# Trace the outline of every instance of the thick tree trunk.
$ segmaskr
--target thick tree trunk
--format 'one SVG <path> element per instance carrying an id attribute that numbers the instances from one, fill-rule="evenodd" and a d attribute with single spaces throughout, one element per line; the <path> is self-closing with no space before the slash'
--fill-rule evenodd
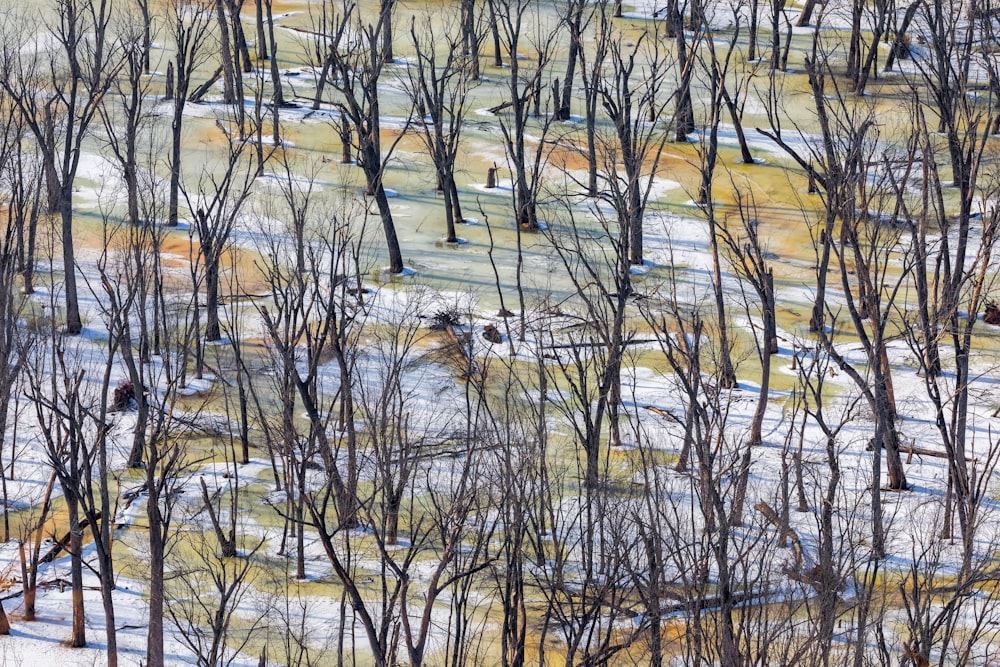
<path id="1" fill-rule="evenodd" d="M 219 315 L 219 286 L 220 258 L 217 250 L 205 256 L 206 315 L 206 321 L 205 340 L 209 342 L 221 340 L 221 331 Z"/>
<path id="2" fill-rule="evenodd" d="M 805 0 L 802 11 L 796 25 L 799 27 L 804 27 L 810 24 L 812 15 L 819 0 Z"/>
<path id="3" fill-rule="evenodd" d="M 392 18 L 395 0 L 381 0 L 380 16 L 381 24 L 382 48 L 381 55 L 386 63 L 392 63 L 394 60 L 393 43 L 393 29 Z"/>
<path id="4" fill-rule="evenodd" d="M 216 16 L 219 27 L 220 51 L 223 86 L 223 104 L 233 104 L 237 101 L 235 86 L 236 79 L 230 35 L 229 23 L 225 6 L 225 0 L 215 0 L 216 10 Z"/>
<path id="5" fill-rule="evenodd" d="M 479 38 L 476 31 L 475 0 L 462 0 L 461 4 L 462 16 L 462 28 L 463 46 L 470 60 L 469 67 L 469 79 L 473 81 L 479 80 L 481 75 L 480 69 L 479 42 Z"/>

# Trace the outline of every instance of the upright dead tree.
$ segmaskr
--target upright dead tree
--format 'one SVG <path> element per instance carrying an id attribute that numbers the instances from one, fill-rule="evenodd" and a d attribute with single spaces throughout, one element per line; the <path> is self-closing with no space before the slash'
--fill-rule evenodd
<path id="1" fill-rule="evenodd" d="M 723 382 L 718 369 L 710 370 L 711 341 L 700 313 L 681 302 L 677 280 L 678 274 L 674 271 L 658 300 L 641 302 L 642 315 L 656 333 L 658 347 L 684 400 L 683 439 L 678 469 L 694 468 L 689 489 L 691 506 L 683 510 L 697 512 L 697 527 L 692 527 L 689 520 L 668 520 L 658 527 L 668 538 L 684 547 L 667 551 L 665 557 L 671 560 L 693 613 L 688 616 L 685 642 L 692 660 L 731 665 L 743 664 L 750 633 L 741 632 L 737 587 L 746 582 L 747 548 L 761 552 L 762 544 L 748 544 L 740 539 L 733 518 L 744 501 L 739 486 L 742 452 L 735 444 L 743 435 L 728 422 L 733 392 L 720 391 Z M 707 595 L 712 595 L 714 610 L 710 623 L 700 615 Z"/>
<path id="2" fill-rule="evenodd" d="M 601 108 L 601 92 L 604 82 L 604 69 L 610 43 L 614 37 L 614 26 L 610 16 L 606 0 L 601 0 L 594 9 L 594 29 L 587 33 L 588 39 L 579 53 L 579 62 L 584 91 L 584 113 L 586 132 L 586 142 L 585 153 L 588 164 L 588 174 L 586 188 L 587 195 L 595 198 L 598 194 L 598 138 L 597 134 L 598 113 Z"/>
<path id="3" fill-rule="evenodd" d="M 720 236 L 726 246 L 726 254 L 740 281 L 740 289 L 744 292 L 743 301 L 748 310 L 748 317 L 760 310 L 761 327 L 754 327 L 754 337 L 761 366 L 761 383 L 751 428 L 750 446 L 761 445 L 763 422 L 770 396 L 770 377 L 771 355 L 778 353 L 778 341 L 776 327 L 776 307 L 773 268 L 767 258 L 766 246 L 760 231 L 761 221 L 757 216 L 757 209 L 752 193 L 737 200 L 739 225 L 729 225 L 730 218 L 720 229 Z M 753 293 L 746 293 L 746 283 L 751 287 Z M 734 185 L 734 190 L 739 192 L 740 188 Z"/>
<path id="4" fill-rule="evenodd" d="M 738 21 L 737 26 L 721 54 L 710 29 L 705 27 L 706 36 L 701 44 L 703 53 L 699 52 L 693 59 L 703 70 L 708 83 L 710 98 L 706 123 L 702 130 L 699 148 L 699 169 L 701 178 L 697 199 L 698 203 L 709 229 L 709 238 L 713 269 L 713 288 L 717 320 L 719 379 L 723 388 L 735 387 L 737 382 L 731 351 L 732 345 L 726 313 L 726 307 L 719 239 L 720 225 L 713 196 L 713 188 L 719 153 L 719 130 L 725 104 L 726 79 L 729 73 L 740 31 Z"/>
<path id="5" fill-rule="evenodd" d="M 578 65 L 581 58 L 581 51 L 585 48 L 584 35 L 595 12 L 595 5 L 585 0 L 567 0 L 562 9 L 569 41 L 566 58 L 566 69 L 558 97 L 553 101 L 554 113 L 557 120 L 566 121 L 570 119 L 571 115 L 573 89 Z M 597 7 L 601 12 L 606 7 L 606 3 L 598 3 Z M 558 86 L 558 80 L 553 84 Z"/>
<path id="6" fill-rule="evenodd" d="M 194 73 L 204 62 L 210 49 L 208 42 L 212 18 L 209 0 L 197 0 L 193 3 L 171 0 L 167 6 L 167 18 L 175 48 L 172 64 L 176 82 L 173 86 L 173 100 L 171 122 L 171 146 L 169 156 L 169 167 L 170 171 L 167 225 L 172 227 L 178 225 L 182 166 L 182 136 L 184 124 L 184 111 L 186 107 Z"/>
<path id="7" fill-rule="evenodd" d="M 546 78 L 554 53 L 554 45 L 558 32 L 541 17 L 536 6 L 526 0 L 494 0 L 497 26 L 505 49 L 511 56 L 506 93 L 510 98 L 496 108 L 505 150 L 513 181 L 513 199 L 515 223 L 519 230 L 538 230 L 537 201 L 541 183 L 541 172 L 547 152 L 545 142 L 552 123 L 551 116 L 539 117 L 544 97 L 547 92 Z M 529 140 L 528 129 L 533 104 L 541 126 L 535 129 L 536 138 Z M 521 49 L 530 49 L 535 57 L 531 60 L 518 58 Z"/>
<path id="8" fill-rule="evenodd" d="M 272 88 L 271 103 L 273 107 L 274 129 L 274 142 L 277 143 L 278 109 L 286 105 L 278 60 L 278 46 L 275 36 L 275 24 L 273 10 L 273 0 L 255 0 L 257 19 L 257 37 L 258 61 L 268 61 Z"/>
<path id="9" fill-rule="evenodd" d="M 415 124 L 418 134 L 432 159 L 435 169 L 438 189 L 444 196 L 447 243 L 457 242 L 456 224 L 463 221 L 455 176 L 456 162 L 470 93 L 476 82 L 468 75 L 469 59 L 461 51 L 461 35 L 449 32 L 442 36 L 441 29 L 435 29 L 430 16 L 419 25 L 413 17 L 410 33 L 416 56 L 415 67 L 408 68 L 406 86 L 416 112 Z"/>
<path id="10" fill-rule="evenodd" d="M 238 66 L 234 61 L 232 21 L 230 14 L 231 0 L 214 0 L 214 5 L 220 45 L 221 76 L 223 84 L 223 102 L 227 104 L 235 104 L 242 101 L 242 89 L 240 71 Z M 238 22 L 238 13 L 235 18 Z"/>
<path id="11" fill-rule="evenodd" d="M 179 337 L 165 336 L 160 352 L 160 362 L 156 367 L 141 360 L 142 341 L 136 339 L 134 326 L 139 314 L 149 304 L 143 293 L 159 281 L 148 276 L 160 270 L 155 235 L 159 233 L 153 226 L 145 225 L 116 228 L 106 221 L 105 250 L 99 263 L 101 292 L 95 295 L 101 305 L 101 316 L 108 330 L 110 350 L 128 373 L 114 393 L 123 400 L 114 409 L 137 412 L 128 461 L 131 468 L 144 467 L 145 516 L 148 525 L 149 569 L 149 617 L 147 635 L 147 665 L 160 667 L 164 664 L 163 633 L 164 596 L 164 558 L 170 538 L 171 517 L 183 470 L 182 435 L 173 429 L 181 427 L 174 421 L 174 405 L 178 395 L 178 370 L 179 348 L 173 344 Z M 166 331 L 175 330 L 165 315 L 157 328 Z M 130 495 L 122 494 L 131 502 L 138 502 L 139 490 Z M 190 308 L 181 307 L 179 318 L 190 317 Z"/>
<path id="12" fill-rule="evenodd" d="M 103 96 L 99 110 L 106 133 L 108 149 L 121 169 L 126 193 L 127 219 L 130 224 L 136 225 L 140 223 L 139 187 L 140 183 L 139 168 L 140 134 L 148 132 L 150 115 L 146 103 L 150 95 L 150 78 L 146 76 L 148 55 L 143 46 L 146 27 L 135 22 L 129 23 L 125 22 L 121 29 L 119 38 L 122 44 L 123 60 L 120 73 L 112 82 L 112 94 Z"/>
<path id="13" fill-rule="evenodd" d="M 579 309 L 579 330 L 549 341 L 558 359 L 549 371 L 552 375 L 552 391 L 573 427 L 584 461 L 583 487 L 592 490 L 600 485 L 601 467 L 604 460 L 605 422 L 609 431 L 607 442 L 613 446 L 621 444 L 619 421 L 621 398 L 621 373 L 627 347 L 636 334 L 627 319 L 627 309 L 633 295 L 629 261 L 631 235 L 628 222 L 606 217 L 596 211 L 597 223 L 592 228 L 578 221 L 570 208 L 566 215 L 568 222 L 567 229 L 549 230 L 547 236 L 574 288 L 576 305 Z"/>
<path id="14" fill-rule="evenodd" d="M 112 594 L 114 587 L 111 523 L 116 510 L 110 495 L 112 473 L 108 454 L 111 426 L 108 422 L 110 380 L 115 358 L 113 341 L 101 348 L 85 348 L 93 355 L 97 355 L 101 370 L 99 377 L 87 379 L 82 362 L 87 353 L 78 347 L 72 349 L 65 334 L 53 329 L 45 346 L 39 346 L 29 374 L 29 397 L 34 406 L 48 461 L 59 483 L 66 501 L 69 527 L 67 550 L 71 558 L 70 574 L 72 590 L 72 628 L 69 645 L 75 648 L 86 646 L 83 589 L 83 532 L 89 527 L 98 559 L 98 567 L 106 625 L 106 636 L 109 665 L 117 665 L 115 610 Z"/>
<path id="15" fill-rule="evenodd" d="M 261 249 L 266 259 L 265 278 L 275 296 L 273 305 L 260 304 L 257 309 L 263 320 L 268 341 L 273 347 L 277 364 L 280 369 L 278 387 L 283 412 L 273 436 L 290 473 L 286 482 L 296 494 L 290 518 L 302 525 L 308 468 L 318 460 L 322 462 L 332 490 L 339 525 L 350 526 L 358 522 L 358 485 L 360 469 L 360 448 L 355 420 L 357 381 L 355 368 L 364 302 L 360 297 L 360 241 L 344 218 L 337 215 L 317 221 L 316 231 L 305 240 L 303 271 L 289 270 L 285 258 L 291 254 L 287 239 L 272 235 Z M 320 381 L 324 363 L 331 357 L 336 361 L 339 385 L 336 391 L 325 390 Z M 305 411 L 309 429 L 303 434 L 296 425 L 294 415 L 297 408 Z M 301 209 L 306 195 L 298 194 L 289 202 Z M 334 423 L 343 435 L 331 436 Z"/>
<path id="16" fill-rule="evenodd" d="M 480 53 L 480 47 L 482 36 L 482 32 L 478 18 L 482 14 L 477 14 L 475 0 L 462 0 L 460 9 L 461 15 L 462 48 L 469 58 L 469 69 L 468 74 L 470 79 L 478 81 L 481 76 Z"/>
<path id="17" fill-rule="evenodd" d="M 336 5 L 330 0 L 323 5 L 332 5 L 325 14 L 330 16 L 329 33 L 324 36 L 324 71 L 329 73 L 328 85 L 336 92 L 335 106 L 354 129 L 357 146 L 358 163 L 365 175 L 368 195 L 374 197 L 382 225 L 389 259 L 389 272 L 397 274 L 404 271 L 403 259 L 384 182 L 385 169 L 398 138 L 383 152 L 381 129 L 379 80 L 390 58 L 380 37 L 386 23 L 391 21 L 391 5 L 383 4 L 383 10 L 371 24 L 356 5 L 345 0 L 342 5 Z"/>
<path id="18" fill-rule="evenodd" d="M 913 115 L 917 131 L 910 146 L 910 169 L 902 170 L 895 180 L 895 204 L 909 231 L 908 255 L 917 297 L 916 312 L 901 329 L 919 361 L 924 386 L 935 413 L 935 426 L 948 457 L 949 479 L 942 534 L 951 537 L 956 514 L 963 545 L 962 576 L 971 575 L 977 520 L 981 498 L 976 485 L 985 474 L 969 464 L 969 425 L 975 418 L 969 392 L 974 373 L 970 364 L 975 357 L 973 333 L 995 277 L 990 265 L 994 258 L 1000 221 L 992 201 L 999 186 L 996 172 L 984 165 L 990 129 L 995 121 L 995 110 L 963 108 L 969 123 L 963 134 L 965 145 L 959 165 L 966 173 L 961 178 L 956 212 L 939 174 L 940 150 L 924 120 L 924 108 L 915 95 Z M 919 169 L 922 186 L 917 196 L 911 195 L 907 187 L 910 171 Z M 953 353 L 941 355 L 941 347 Z"/>
<path id="19" fill-rule="evenodd" d="M 911 164 L 912 150 L 898 156 L 890 152 L 881 157 L 873 108 L 863 100 L 850 101 L 832 76 L 828 56 L 823 52 L 816 36 L 807 62 L 810 86 L 821 139 L 810 146 L 806 155 L 789 143 L 772 114 L 772 130 L 766 133 L 819 182 L 823 199 L 822 220 L 813 241 L 818 244 L 817 291 L 810 327 L 836 365 L 850 377 L 872 411 L 874 424 L 872 506 L 874 554 L 883 557 L 885 548 L 881 503 L 882 452 L 890 489 L 901 490 L 908 486 L 899 451 L 898 422 L 888 352 L 888 328 L 897 306 L 897 298 L 912 266 L 897 270 L 892 259 L 901 235 L 903 210 L 899 207 L 896 191 L 900 184 L 896 163 L 901 163 L 905 172 Z M 863 351 L 867 366 L 859 368 L 842 355 L 835 343 L 836 328 L 831 325 L 837 314 L 826 301 L 827 279 L 832 264 L 836 271 L 853 331 Z"/>
<path id="20" fill-rule="evenodd" d="M 694 26 L 695 32 L 693 43 L 689 43 L 684 28 L 683 3 L 679 0 L 670 0 L 666 9 L 667 19 L 667 34 L 675 39 L 676 47 L 676 72 L 677 88 L 674 94 L 674 133 L 676 142 L 686 142 L 688 135 L 695 131 L 694 107 L 691 94 L 692 78 L 694 69 L 696 45 L 700 26 Z"/>
<path id="21" fill-rule="evenodd" d="M 221 337 L 219 314 L 220 298 L 220 274 L 230 238 L 242 209 L 249 197 L 255 171 L 250 158 L 245 154 L 246 144 L 228 133 L 225 154 L 216 166 L 221 170 L 221 175 L 203 172 L 194 188 L 181 187 L 188 208 L 194 212 L 192 224 L 197 238 L 197 254 L 201 261 L 204 274 L 205 304 L 205 341 L 218 341 Z"/>
<path id="22" fill-rule="evenodd" d="M 658 41 L 647 32 L 628 47 L 625 36 L 619 35 L 610 41 L 604 74 L 598 88 L 601 104 L 615 128 L 614 138 L 601 138 L 598 152 L 601 156 L 600 178 L 603 182 L 600 196 L 614 208 L 622 231 L 628 234 L 628 263 L 640 266 L 643 262 L 643 226 L 646 208 L 668 134 L 655 123 L 665 112 L 667 100 L 664 89 L 669 65 Z"/>
<path id="23" fill-rule="evenodd" d="M 45 34 L 50 38 L 51 48 L 42 46 L 43 40 L 34 40 L 34 46 L 24 47 L 23 35 L 7 35 L 0 53 L 0 86 L 23 117 L 39 147 L 44 165 L 49 193 L 49 211 L 59 215 L 61 236 L 65 302 L 65 324 L 67 332 L 77 335 L 82 329 L 76 273 L 73 200 L 74 184 L 82 155 L 84 139 L 89 136 L 103 96 L 117 75 L 119 57 L 117 45 L 111 34 L 111 9 L 109 0 L 60 0 L 54 18 L 45 26 Z M 26 14 L 9 25 L 27 28 L 31 15 Z M 32 26 L 26 34 L 35 34 Z"/>

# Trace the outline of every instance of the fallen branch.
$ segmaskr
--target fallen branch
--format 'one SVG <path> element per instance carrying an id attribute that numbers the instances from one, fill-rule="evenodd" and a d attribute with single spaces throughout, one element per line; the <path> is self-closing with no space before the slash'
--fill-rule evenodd
<path id="1" fill-rule="evenodd" d="M 938 458 L 949 458 L 949 455 L 945 452 L 912 445 L 910 446 L 899 446 L 900 452 L 908 454 L 907 463 L 909 464 L 912 460 L 912 456 L 915 454 L 919 456 L 926 456 Z M 965 456 L 966 462 L 971 463 L 977 461 L 976 457 Z"/>
<path id="2" fill-rule="evenodd" d="M 547 350 L 564 349 L 597 348 L 606 347 L 606 343 L 596 342 L 587 343 L 583 342 L 576 343 L 555 344 L 551 345 L 543 346 L 541 348 Z M 623 346 L 659 342 L 655 339 L 635 339 L 622 342 Z"/>
<path id="3" fill-rule="evenodd" d="M 671 412 L 651 405 L 645 405 L 640 407 L 642 407 L 667 420 L 680 425 L 684 425 L 684 421 Z"/>

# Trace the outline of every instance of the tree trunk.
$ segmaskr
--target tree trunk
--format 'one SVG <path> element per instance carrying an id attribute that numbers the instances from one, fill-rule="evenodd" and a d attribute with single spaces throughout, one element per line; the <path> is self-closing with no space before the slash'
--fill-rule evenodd
<path id="1" fill-rule="evenodd" d="M 450 173 L 448 180 L 449 180 L 448 192 L 445 197 L 450 196 L 452 203 L 452 209 L 455 222 L 459 224 L 464 223 L 465 221 L 461 207 L 457 185 L 455 180 L 454 173 Z"/>
<path id="2" fill-rule="evenodd" d="M 229 22 L 226 15 L 225 0 L 215 0 L 217 21 L 219 26 L 220 52 L 223 83 L 223 104 L 233 104 L 237 101 L 235 86 L 235 71 L 230 37 Z"/>
<path id="3" fill-rule="evenodd" d="M 24 292 L 29 295 L 34 293 L 33 278 L 35 266 L 36 240 L 40 203 L 39 199 L 40 195 L 39 189 L 36 188 L 28 218 L 28 224 L 26 244 L 27 244 L 23 254 L 22 277 L 24 288 Z"/>
<path id="4" fill-rule="evenodd" d="M 906 33 L 921 3 L 917 0 L 909 5 L 900 24 L 888 53 L 884 69 L 887 72 L 891 71 L 897 57 L 902 58 L 909 54 L 909 48 L 906 42 Z"/>
<path id="5" fill-rule="evenodd" d="M 266 3 L 266 9 L 268 25 L 268 34 L 271 46 L 270 69 L 273 91 L 273 103 L 275 107 L 274 116 L 274 145 L 278 145 L 279 141 L 278 132 L 277 109 L 285 105 L 285 100 L 283 94 L 283 90 L 277 56 L 277 43 L 275 37 L 274 23 L 272 9 L 272 0 L 264 0 Z"/>
<path id="6" fill-rule="evenodd" d="M 70 531 L 69 549 L 71 557 L 72 623 L 72 633 L 68 644 L 72 648 L 81 648 L 86 646 L 85 615 L 83 592 L 82 561 L 83 531 L 79 521 L 78 508 L 78 501 L 73 493 L 74 489 L 64 489 L 64 494 L 66 498 Z"/>
<path id="7" fill-rule="evenodd" d="M 388 64 L 394 62 L 392 24 L 392 17 L 395 0 L 381 0 L 380 16 L 382 36 L 382 50 L 381 55 Z"/>
<path id="8" fill-rule="evenodd" d="M 731 117 L 737 137 L 738 143 L 740 149 L 742 162 L 745 164 L 754 164 L 754 160 L 748 146 L 742 124 L 742 115 L 739 109 L 725 87 L 722 90 L 722 95 Z"/>
<path id="9" fill-rule="evenodd" d="M 148 667 L 164 667 L 163 611 L 164 607 L 164 563 L 163 522 L 159 506 L 159 488 L 156 476 L 157 464 L 152 460 L 146 468 L 146 477 L 148 493 L 146 509 L 148 528 L 150 576 L 149 590 L 147 640 L 147 654 L 146 659 Z"/>
<path id="10" fill-rule="evenodd" d="M 242 23 L 241 16 L 242 6 L 245 0 L 229 0 L 230 5 L 229 10 L 233 34 L 233 40 L 234 52 L 239 60 L 242 64 L 242 72 L 249 73 L 253 71 L 253 64 L 250 55 L 245 34 Z"/>
<path id="11" fill-rule="evenodd" d="M 680 80 L 675 113 L 675 142 L 686 142 L 689 134 L 694 131 L 694 121 L 693 104 L 691 96 L 691 81 L 693 61 L 688 53 L 686 40 L 679 10 L 676 6 L 678 0 L 673 0 L 671 4 L 675 7 L 671 12 L 676 33 L 678 66 L 680 70 L 679 76 Z"/>
<path id="12" fill-rule="evenodd" d="M 72 183 L 62 184 L 60 198 L 60 207 L 62 235 L 62 251 L 65 277 L 64 283 L 66 306 L 66 333 L 73 335 L 79 334 L 82 330 L 82 323 L 79 304 L 76 276 L 72 205 Z"/>
<path id="13" fill-rule="evenodd" d="M 56 145 L 54 119 L 52 115 L 50 106 L 47 104 L 44 108 L 44 116 L 43 120 L 45 141 L 41 145 L 43 169 L 47 194 L 47 204 L 46 211 L 51 214 L 60 211 L 61 195 L 61 188 L 56 163 Z"/>
<path id="14" fill-rule="evenodd" d="M 221 340 L 221 330 L 219 316 L 219 278 L 220 264 L 219 249 L 209 251 L 205 256 L 206 318 L 205 340 L 209 342 Z M 202 247 L 204 253 L 204 243 Z"/>
<path id="15" fill-rule="evenodd" d="M 178 94 L 174 97 L 173 114 L 171 129 L 171 151 L 169 193 L 167 227 L 177 227 L 179 219 L 179 186 L 181 171 L 181 138 L 183 119 L 183 112 L 186 101 L 184 90 L 178 90 Z"/>
<path id="16" fill-rule="evenodd" d="M 470 80 L 475 81 L 479 80 L 481 75 L 479 57 L 479 38 L 476 31 L 475 0 L 462 0 L 461 4 L 462 18 L 462 29 L 463 47 L 470 60 L 469 75 Z"/>
<path id="17" fill-rule="evenodd" d="M 798 21 L 796 25 L 799 27 L 804 27 L 809 25 L 811 21 L 811 18 L 818 0 L 806 0 Z"/>
<path id="18" fill-rule="evenodd" d="M 571 14 L 569 22 L 570 42 L 567 57 L 567 65 L 561 93 L 559 97 L 559 103 L 557 107 L 556 120 L 567 121 L 571 116 L 571 100 L 576 66 L 580 49 L 582 12 L 584 8 L 583 0 L 573 0 L 578 5 L 570 10 Z"/>
<path id="19" fill-rule="evenodd" d="M 390 264 L 389 272 L 393 274 L 401 274 L 404 269 L 404 263 L 388 199 L 382 182 L 381 169 L 381 160 L 375 147 L 369 139 L 363 139 L 362 151 L 364 152 L 364 161 L 363 166 L 368 187 L 375 199 L 382 225 Z"/>

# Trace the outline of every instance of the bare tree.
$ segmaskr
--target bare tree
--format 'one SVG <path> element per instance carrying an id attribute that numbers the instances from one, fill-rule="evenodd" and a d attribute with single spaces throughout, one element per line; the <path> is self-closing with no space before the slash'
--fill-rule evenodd
<path id="1" fill-rule="evenodd" d="M 656 127 L 656 121 L 662 118 L 667 102 L 663 89 L 667 72 L 667 62 L 658 42 L 645 38 L 645 33 L 629 48 L 622 35 L 615 36 L 608 44 L 607 67 L 603 68 L 603 77 L 598 87 L 601 104 L 614 125 L 616 142 L 602 141 L 600 151 L 603 155 L 602 173 L 604 182 L 601 198 L 613 206 L 621 227 L 628 235 L 628 262 L 640 266 L 643 262 L 643 226 L 646 208 L 668 134 Z M 618 164 L 624 168 L 624 174 L 619 173 Z"/>
<path id="2" fill-rule="evenodd" d="M 114 588 L 110 519 L 114 514 L 110 493 L 108 452 L 109 426 L 107 422 L 110 380 L 114 362 L 113 344 L 108 345 L 103 359 L 98 360 L 101 376 L 96 387 L 87 389 L 80 350 L 68 350 L 66 338 L 54 329 L 47 345 L 39 350 L 30 373 L 30 395 L 44 442 L 46 455 L 58 480 L 68 508 L 69 532 L 67 550 L 71 557 L 71 578 L 73 601 L 73 620 L 70 647 L 86 647 L 83 592 L 83 531 L 90 526 L 98 556 L 101 590 L 106 620 L 109 664 L 118 664 L 114 605 L 111 594 Z M 98 351 L 90 348 L 91 355 Z"/>
<path id="3" fill-rule="evenodd" d="M 324 78 L 337 94 L 334 104 L 345 120 L 353 127 L 357 143 L 358 163 L 365 175 L 368 194 L 375 199 L 383 229 L 390 264 L 388 272 L 398 274 L 404 270 L 403 258 L 384 184 L 385 170 L 398 137 L 384 153 L 382 148 L 379 80 L 387 63 L 391 62 L 391 53 L 387 53 L 380 35 L 391 18 L 391 4 L 384 4 L 375 24 L 367 23 L 359 8 L 353 3 L 345 2 L 338 9 L 329 0 L 324 6 L 324 16 L 329 16 L 328 32 L 323 35 L 323 70 L 331 75 L 330 79 Z"/>
<path id="4" fill-rule="evenodd" d="M 196 186 L 192 188 L 181 186 L 188 208 L 194 212 L 192 224 L 197 236 L 197 253 L 202 263 L 204 275 L 206 324 L 205 322 L 205 341 L 218 341 L 221 337 L 219 314 L 220 294 L 220 274 L 223 268 L 222 262 L 228 247 L 229 239 L 236 225 L 242 209 L 250 195 L 254 174 L 251 161 L 245 154 L 246 144 L 227 133 L 226 153 L 220 161 L 221 174 L 203 170 Z"/>
<path id="5" fill-rule="evenodd" d="M 537 201 L 541 185 L 541 173 L 547 153 L 545 140 L 552 125 L 552 117 L 547 115 L 539 120 L 541 126 L 534 131 L 537 135 L 532 148 L 527 133 L 533 103 L 536 117 L 540 117 L 543 97 L 547 92 L 546 78 L 554 53 L 554 44 L 558 34 L 557 29 L 547 25 L 544 19 L 536 14 L 538 8 L 525 0 L 494 0 L 496 25 L 510 58 L 507 94 L 510 98 L 493 109 L 497 112 L 505 150 L 513 181 L 513 201 L 515 222 L 518 229 L 531 231 L 538 230 Z M 518 58 L 520 49 L 530 49 L 535 57 L 531 60 Z"/>
<path id="6" fill-rule="evenodd" d="M 172 227 L 178 225 L 182 164 L 182 136 L 184 124 L 184 112 L 191 89 L 192 78 L 196 70 L 204 63 L 210 49 L 209 38 L 212 18 L 209 5 L 210 0 L 198 0 L 193 4 L 172 0 L 167 7 L 171 35 L 176 49 L 172 63 L 176 81 L 175 85 L 168 74 L 168 91 L 173 91 L 173 104 L 171 124 L 171 147 L 168 161 L 170 172 L 167 225 Z"/>
<path id="7" fill-rule="evenodd" d="M 46 26 L 55 48 L 45 50 L 38 41 L 34 50 L 22 50 L 23 40 L 11 36 L 0 56 L 0 85 L 21 114 L 39 146 L 46 169 L 49 192 L 49 209 L 60 216 L 65 300 L 65 318 L 67 333 L 78 334 L 82 329 L 76 272 L 73 206 L 74 183 L 83 152 L 83 144 L 98 113 L 100 101 L 118 73 L 120 56 L 110 33 L 111 9 L 108 0 L 70 0 L 60 2 L 56 18 Z M 8 29 L 16 29 L 17 24 L 8 24 Z"/>
<path id="8" fill-rule="evenodd" d="M 470 94 L 476 83 L 468 74 L 469 60 L 461 51 L 460 35 L 451 33 L 443 36 L 434 27 L 430 16 L 418 28 L 417 19 L 413 16 L 410 33 L 416 56 L 416 66 L 408 68 L 407 89 L 416 109 L 418 135 L 425 146 L 434 163 L 438 191 L 443 193 L 445 206 L 446 240 L 450 244 L 458 241 L 455 225 L 464 221 L 455 176 L 455 165 L 459 150 L 461 134 Z"/>

